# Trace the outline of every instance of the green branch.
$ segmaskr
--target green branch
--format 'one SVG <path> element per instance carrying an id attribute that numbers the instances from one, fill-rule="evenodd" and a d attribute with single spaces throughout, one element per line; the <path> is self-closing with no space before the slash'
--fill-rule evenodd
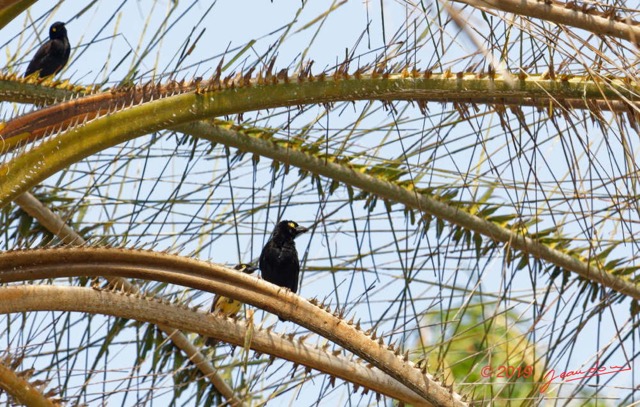
<path id="1" fill-rule="evenodd" d="M 4 27 L 21 13 L 37 1 L 35 0 L 4 0 L 0 2 L 0 30 Z"/>
<path id="2" fill-rule="evenodd" d="M 597 256 L 593 256 L 591 264 L 561 251 L 553 249 L 542 243 L 527 236 L 470 213 L 463 208 L 442 201 L 394 182 L 380 179 L 363 171 L 350 168 L 347 164 L 337 163 L 330 160 L 316 157 L 301 150 L 279 146 L 271 141 L 241 134 L 236 131 L 228 130 L 201 122 L 176 127 L 176 130 L 215 142 L 271 158 L 365 191 L 391 202 L 398 202 L 418 211 L 423 215 L 431 215 L 483 235 L 491 240 L 504 243 L 508 249 L 516 249 L 575 273 L 589 280 L 594 281 L 640 301 L 640 287 L 621 276 L 617 276 L 607 272 L 603 268 L 592 265 L 601 266 L 602 260 Z"/>
<path id="3" fill-rule="evenodd" d="M 49 138 L 0 166 L 0 208 L 19 195 L 58 171 L 95 153 L 145 134 L 181 125 L 204 118 L 277 107 L 314 103 L 328 103 L 339 100 L 379 99 L 384 100 L 434 98 L 454 98 L 458 95 L 485 95 L 489 91 L 513 97 L 519 94 L 530 96 L 534 94 L 573 97 L 583 96 L 632 97 L 633 87 L 625 89 L 625 82 L 617 79 L 609 81 L 609 85 L 579 78 L 565 78 L 561 80 L 528 79 L 521 77 L 513 88 L 503 80 L 475 75 L 462 75 L 453 80 L 446 78 L 447 74 L 433 75 L 408 73 L 384 76 L 375 74 L 347 77 L 303 79 L 271 79 L 259 77 L 249 82 L 239 79 L 237 84 L 213 81 L 201 89 L 156 100 L 120 110 L 95 119 Z M 636 299 L 640 299 L 640 287 L 622 277 L 615 276 L 587 262 L 547 246 L 526 236 L 471 214 L 460 208 L 421 194 L 411 189 L 356 171 L 351 168 L 289 149 L 276 147 L 268 141 L 252 139 L 248 137 L 230 137 L 224 144 L 234 145 L 246 151 L 253 151 L 356 187 L 390 201 L 402 203 L 427 215 L 432 215 L 471 230 L 565 269 Z M 194 132 L 198 129 L 207 129 L 201 124 L 194 124 L 189 128 Z"/>
<path id="4" fill-rule="evenodd" d="M 6 163 L 0 169 L 0 207 L 4 206 L 18 195 L 62 169 L 97 152 L 146 134 L 200 119 L 263 109 L 318 103 L 355 100 L 419 100 L 421 104 L 429 100 L 454 100 L 460 97 L 468 98 L 476 96 L 486 98 L 489 91 L 494 97 L 550 97 L 588 98 L 597 96 L 633 98 L 631 90 L 626 90 L 620 81 L 612 80 L 608 86 L 578 78 L 562 80 L 520 79 L 513 87 L 505 80 L 471 74 L 452 79 L 447 74 L 433 75 L 407 72 L 403 74 L 387 75 L 365 75 L 320 79 L 316 77 L 292 80 L 284 79 L 274 79 L 269 83 L 268 79 L 260 77 L 248 82 L 239 81 L 238 84 L 213 81 L 200 90 L 171 96 L 125 108 L 98 118 L 85 117 L 89 122 L 83 125 L 78 125 L 53 137 Z M 60 114 L 60 108 L 53 108 L 53 114 Z M 66 121 L 69 117 L 62 117 L 59 121 Z M 51 122 L 49 127 L 56 128 Z"/>

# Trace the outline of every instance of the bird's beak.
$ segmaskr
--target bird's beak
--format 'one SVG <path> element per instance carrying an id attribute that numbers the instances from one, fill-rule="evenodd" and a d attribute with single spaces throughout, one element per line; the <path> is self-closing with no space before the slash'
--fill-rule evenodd
<path id="1" fill-rule="evenodd" d="M 295 228 L 295 234 L 296 238 L 297 236 L 306 232 L 310 230 L 309 229 L 305 227 L 299 226 Z"/>

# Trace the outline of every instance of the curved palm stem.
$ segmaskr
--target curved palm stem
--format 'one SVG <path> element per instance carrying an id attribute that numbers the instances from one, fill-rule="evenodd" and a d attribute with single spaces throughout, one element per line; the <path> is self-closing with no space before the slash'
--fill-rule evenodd
<path id="1" fill-rule="evenodd" d="M 346 166 L 293 149 L 279 146 L 269 141 L 227 130 L 202 122 L 198 122 L 177 127 L 180 131 L 215 142 L 235 147 L 243 151 L 256 153 L 309 171 L 366 191 L 393 202 L 399 202 L 424 214 L 430 214 L 481 234 L 492 240 L 504 243 L 508 246 L 549 262 L 640 301 L 640 286 L 622 277 L 607 272 L 599 267 L 569 255 L 519 233 L 469 213 L 462 208 L 450 205 L 435 198 L 385 180 L 378 179 L 361 171 L 356 171 Z"/>
<path id="2" fill-rule="evenodd" d="M 231 405 L 239 407 L 245 405 L 235 395 L 233 389 L 224 381 L 210 361 L 200 351 L 184 334 L 169 326 L 159 324 L 158 327 L 178 348 L 182 350 L 189 359 L 205 376 Z M 23 210 L 36 219 L 51 232 L 57 236 L 66 244 L 80 246 L 87 242 L 74 230 L 64 223 L 62 219 L 31 194 L 27 192 L 16 198 L 15 203 L 19 205 Z M 140 291 L 136 285 L 123 278 L 108 276 L 103 276 L 112 287 L 116 287 L 130 293 Z"/>
<path id="3" fill-rule="evenodd" d="M 531 17 L 579 28 L 600 35 L 605 35 L 622 39 L 638 44 L 640 40 L 640 27 L 637 22 L 620 19 L 613 14 L 609 15 L 589 9 L 574 2 L 547 1 L 525 0 L 451 0 L 478 8 L 496 9 L 518 15 Z"/>
<path id="4" fill-rule="evenodd" d="M 17 156 L 0 167 L 0 207 L 5 205 L 21 193 L 58 171 L 97 152 L 144 134 L 167 128 L 171 128 L 200 118 L 273 107 L 311 103 L 377 98 L 384 99 L 414 99 L 422 97 L 444 98 L 443 89 L 451 88 L 446 98 L 455 97 L 456 93 L 467 97 L 476 94 L 483 97 L 488 90 L 500 93 L 530 95 L 539 93 L 575 97 L 579 94 L 587 97 L 601 95 L 620 98 L 631 97 L 634 87 L 626 88 L 624 81 L 611 80 L 608 85 L 576 78 L 559 80 L 519 80 L 515 88 L 508 85 L 507 81 L 491 77 L 480 78 L 474 74 L 451 80 L 445 73 L 438 77 L 414 75 L 407 73 L 381 77 L 377 74 L 346 79 L 346 73 L 331 80 L 299 79 L 292 84 L 286 79 L 273 79 L 275 86 L 270 84 L 254 86 L 242 78 L 238 84 L 211 82 L 208 87 L 223 86 L 223 90 L 198 90 L 167 97 L 119 110 L 70 129 L 45 140 L 35 147 Z M 304 154 L 295 155 L 295 162 L 291 160 L 293 150 L 281 148 L 278 153 L 281 161 L 305 168 L 376 194 L 387 200 L 401 202 L 426 214 L 430 214 L 454 223 L 542 259 L 636 299 L 640 299 L 640 289 L 636 284 L 607 272 L 585 261 L 553 249 L 532 239 L 408 188 L 355 171 L 351 168 Z M 268 142 L 255 140 L 252 145 L 268 146 Z M 254 83 L 269 82 L 259 77 Z M 60 112 L 59 106 L 53 106 L 54 112 Z"/>
<path id="5" fill-rule="evenodd" d="M 237 346 L 245 346 L 249 337 L 250 348 L 258 352 L 277 356 L 346 380 L 404 402 L 416 405 L 425 405 L 425 400 L 379 370 L 343 356 L 337 356 L 320 348 L 310 346 L 299 340 L 289 339 L 244 323 L 203 314 L 189 309 L 138 295 L 124 295 L 120 292 L 112 291 L 100 291 L 88 288 L 41 285 L 17 286 L 0 288 L 0 298 L 11 298 L 11 301 L 0 301 L 0 313 L 50 310 L 110 315 L 170 327 L 175 330 L 198 332 L 203 335 L 224 335 L 225 340 Z"/>
<path id="6" fill-rule="evenodd" d="M 415 392 L 431 403 L 438 405 L 445 404 L 464 405 L 460 396 L 444 388 L 429 375 L 414 366 L 407 358 L 397 354 L 397 350 L 387 346 L 381 339 L 377 343 L 375 332 L 370 335 L 360 330 L 359 324 L 354 326 L 353 321 L 347 322 L 333 315 L 326 310 L 289 291 L 253 277 L 222 266 L 164 253 L 134 250 L 102 248 L 68 248 L 64 249 L 39 249 L 24 251 L 7 252 L 2 255 L 3 261 L 0 265 L 0 283 L 46 278 L 111 275 L 120 277 L 139 278 L 181 285 L 226 296 L 260 308 L 303 326 L 331 340 L 375 366 Z M 232 340 L 228 332 L 210 329 L 203 334 L 227 341 Z"/>
<path id="7" fill-rule="evenodd" d="M 152 84 L 131 88 L 117 88 L 56 104 L 16 118 L 0 126 L 0 138 L 3 142 L 1 151 L 6 152 L 28 141 L 34 141 L 48 134 L 71 133 L 78 127 L 90 126 L 102 115 L 100 122 L 103 126 L 106 119 L 114 115 L 114 120 L 138 120 L 127 125 L 129 136 L 119 140 L 124 141 L 142 134 L 165 129 L 169 126 L 205 118 L 271 108 L 361 100 L 379 100 L 385 103 L 396 101 L 416 101 L 421 109 L 426 109 L 428 102 L 456 102 L 502 104 L 504 99 L 515 101 L 519 99 L 528 100 L 538 106 L 562 107 L 564 99 L 572 101 L 582 100 L 592 109 L 599 103 L 624 102 L 632 105 L 640 91 L 640 87 L 625 78 L 578 77 L 567 75 L 551 78 L 546 75 L 530 75 L 519 73 L 515 82 L 511 74 L 504 76 L 493 74 L 447 72 L 439 74 L 403 67 L 400 72 L 391 74 L 374 71 L 370 74 L 336 71 L 335 75 L 300 76 L 290 79 L 285 74 L 280 78 L 259 75 L 255 78 L 239 77 L 232 81 L 214 78 L 206 82 Z M 7 101 L 28 102 L 32 99 L 28 92 L 20 93 L 13 81 L 0 81 L 0 93 Z M 72 90 L 63 90 L 59 93 L 65 97 L 73 95 Z M 116 140 L 106 135 L 103 142 L 117 144 Z M 113 133 L 121 132 L 125 123 L 121 123 Z M 54 87 L 47 90 L 57 95 Z"/>
<path id="8" fill-rule="evenodd" d="M 36 0 L 4 0 L 0 2 L 0 29 L 9 23 L 21 13 L 36 2 Z"/>
<path id="9" fill-rule="evenodd" d="M 53 401 L 46 397 L 34 386 L 22 377 L 17 374 L 14 369 L 4 365 L 4 363 L 0 363 L 0 387 L 16 401 L 20 404 L 36 407 L 52 407 L 56 405 Z"/>

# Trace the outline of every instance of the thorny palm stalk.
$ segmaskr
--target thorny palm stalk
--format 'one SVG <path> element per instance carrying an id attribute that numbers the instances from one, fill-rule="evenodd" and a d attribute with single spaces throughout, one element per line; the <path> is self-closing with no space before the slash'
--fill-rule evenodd
<path id="1" fill-rule="evenodd" d="M 1 10 L 5 73 L 21 74 L 51 21 L 66 20 L 74 49 L 70 65 L 58 76 L 74 83 L 26 82 L 8 74 L 0 80 L 3 150 L 18 146 L 3 155 L 0 184 L 26 188 L 82 237 L 84 247 L 144 248 L 224 264 L 255 261 L 276 220 L 291 219 L 314 230 L 298 241 L 303 273 L 301 293 L 347 322 L 353 318 L 372 340 L 408 358 L 472 401 L 490 404 L 536 404 L 543 400 L 609 400 L 614 404 L 637 402 L 637 371 L 617 371 L 612 366 L 633 366 L 636 359 L 638 248 L 634 238 L 638 221 L 637 100 L 635 30 L 639 12 L 631 2 L 559 3 L 464 0 L 465 8 L 451 2 L 379 4 L 304 2 L 296 10 L 266 2 L 247 14 L 241 5 L 149 2 L 145 5 L 97 1 L 81 10 L 75 2 L 62 2 L 51 11 L 38 4 L 21 15 L 19 2 Z M 150 324 L 95 314 L 55 312 L 6 313 L 2 370 L 12 369 L 32 384 L 45 383 L 44 396 L 80 403 L 146 404 L 155 401 L 189 404 L 220 400 L 216 389 L 166 335 Z M 277 318 L 258 309 L 246 314 L 253 323 L 238 348 L 200 349 L 238 398 L 251 405 L 275 399 L 277 403 L 389 404 L 390 400 L 329 376 L 251 352 L 252 332 L 262 336 Z M 1 250 L 36 249 L 66 244 L 56 230 L 11 204 L 2 208 Z M 178 304 L 210 308 L 211 293 L 165 282 L 137 280 L 141 292 L 169 301 L 178 312 L 193 315 Z M 278 323 L 272 331 L 302 339 L 329 355 L 340 349 L 297 323 Z M 541 394 L 544 373 L 604 367 L 609 374 L 564 383 L 558 378 Z M 305 85 L 321 82 L 354 86 L 327 99 L 305 99 Z M 51 161 L 46 150 L 62 160 L 61 170 L 37 183 Z M 94 92 L 95 105 L 78 102 L 74 111 L 65 99 Z M 57 279 L 33 284 L 89 285 L 88 278 Z M 383 94 L 374 89 L 402 77 L 395 93 Z M 176 110 L 189 101 L 214 100 L 222 106 L 196 105 Z M 201 111 L 231 115 L 193 122 Z M 46 114 L 41 122 L 22 115 L 35 109 Z M 114 122 L 124 112 L 137 120 Z M 199 347 L 200 337 L 184 332 Z M 23 164 L 25 178 L 14 182 Z M 236 109 L 256 102 L 255 110 Z M 503 368 L 511 380 L 497 377 Z M 73 142 L 73 132 L 87 136 Z M 406 365 L 407 378 L 416 370 Z M 134 88 L 151 81 L 157 85 Z"/>

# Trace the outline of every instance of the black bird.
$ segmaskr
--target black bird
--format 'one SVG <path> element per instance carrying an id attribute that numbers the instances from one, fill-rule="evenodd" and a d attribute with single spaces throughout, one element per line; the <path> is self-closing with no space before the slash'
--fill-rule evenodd
<path id="1" fill-rule="evenodd" d="M 64 22 L 54 22 L 49 29 L 49 35 L 50 39 L 41 46 L 29 64 L 24 75 L 25 77 L 37 72 L 39 77 L 46 77 L 54 74 L 61 70 L 66 64 L 69 58 L 70 52 L 70 45 L 67 37 L 67 33 Z"/>
<path id="2" fill-rule="evenodd" d="M 225 317 L 235 317 L 242 306 L 242 302 L 219 295 L 215 295 L 210 312 Z M 233 267 L 234 269 L 250 275 L 258 269 L 246 263 L 241 263 Z M 213 346 L 217 345 L 218 341 L 212 338 L 207 338 L 205 342 L 209 346 Z"/>
<path id="3" fill-rule="evenodd" d="M 273 231 L 269 240 L 264 247 L 260 256 L 259 263 L 260 268 L 263 279 L 279 286 L 287 288 L 296 293 L 298 288 L 300 266 L 294 240 L 297 236 L 308 231 L 308 229 L 300 226 L 295 222 L 286 220 L 278 223 Z"/>

